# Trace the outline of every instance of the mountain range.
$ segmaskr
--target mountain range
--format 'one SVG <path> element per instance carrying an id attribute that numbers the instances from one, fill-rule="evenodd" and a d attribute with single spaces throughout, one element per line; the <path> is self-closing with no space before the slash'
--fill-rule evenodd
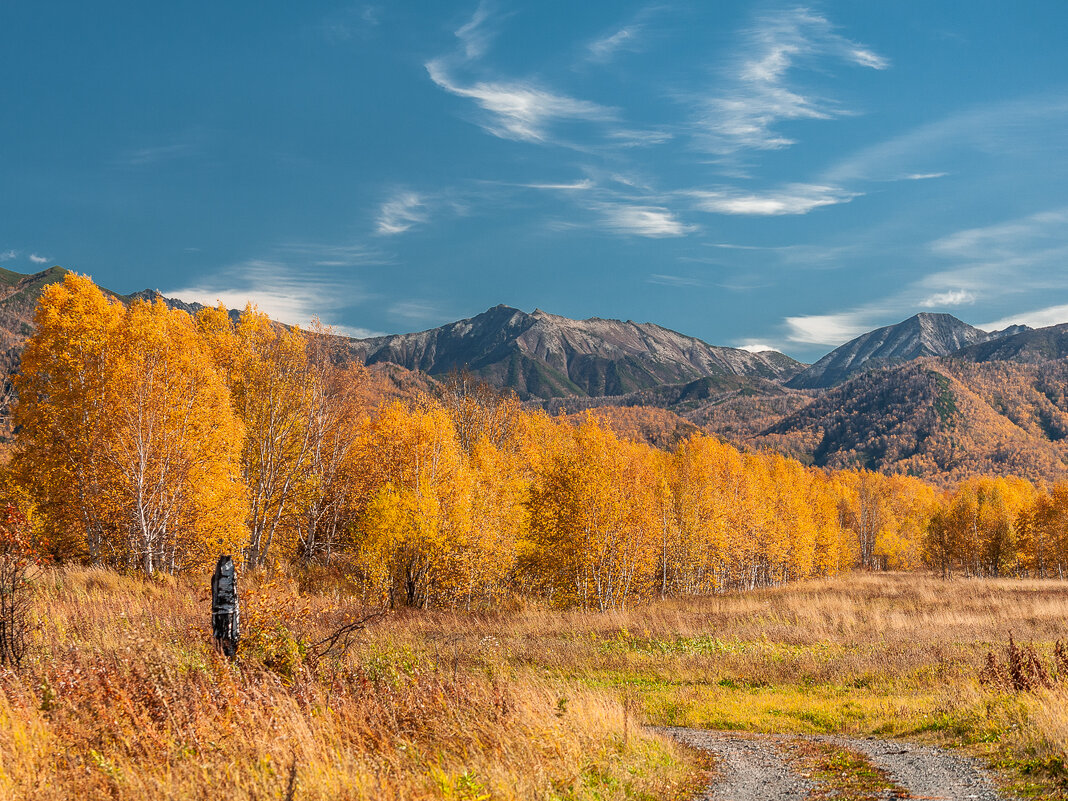
<path id="1" fill-rule="evenodd" d="M 718 347 L 654 324 L 596 318 L 575 320 L 536 310 L 530 314 L 501 304 L 477 316 L 423 332 L 349 341 L 350 354 L 366 363 L 389 362 L 437 376 L 464 368 L 492 384 L 514 390 L 524 400 L 574 396 L 616 396 L 659 385 L 683 383 L 708 376 L 744 376 L 784 381 L 798 374 L 806 366 L 777 351 L 754 353 L 736 348 Z"/>
<path id="2" fill-rule="evenodd" d="M 576 415 L 591 411 L 622 434 L 666 447 L 700 429 L 745 448 L 776 450 L 813 465 L 831 468 L 857 467 L 918 475 L 946 483 L 977 474 L 1012 474 L 1048 481 L 1063 479 L 1068 462 L 1068 324 L 1032 329 L 1022 326 L 987 333 L 948 314 L 920 313 L 900 323 L 866 333 L 836 348 L 812 365 L 804 365 L 777 351 L 757 352 L 713 345 L 654 324 L 596 318 L 575 320 L 538 310 L 529 313 L 501 305 L 473 317 L 421 332 L 363 339 L 338 338 L 343 352 L 368 364 L 383 395 L 395 398 L 434 387 L 435 379 L 464 368 L 499 389 L 512 390 L 529 405 L 540 406 L 555 414 Z M 32 331 L 32 309 L 44 286 L 61 279 L 65 271 L 57 267 L 30 276 L 0 270 L 0 340 L 9 369 L 16 366 L 20 347 Z M 201 306 L 164 297 L 168 305 L 194 313 Z M 159 296 L 147 290 L 130 295 L 111 294 L 124 301 Z"/>

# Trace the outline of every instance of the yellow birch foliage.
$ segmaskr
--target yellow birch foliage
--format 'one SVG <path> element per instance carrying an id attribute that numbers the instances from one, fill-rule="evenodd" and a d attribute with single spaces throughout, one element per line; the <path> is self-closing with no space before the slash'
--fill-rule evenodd
<path id="1" fill-rule="evenodd" d="M 359 564 L 370 581 L 387 594 L 392 605 L 426 606 L 449 603 L 465 593 L 470 569 L 464 569 L 460 559 L 471 538 L 471 471 L 465 459 L 449 415 L 442 408 L 414 409 L 397 402 L 381 409 L 371 425 L 365 453 L 374 460 L 374 490 L 360 520 L 357 547 Z M 484 559 L 491 556 L 483 552 L 476 555 Z"/>
<path id="2" fill-rule="evenodd" d="M 113 401 L 108 423 L 108 458 L 113 464 L 130 518 L 127 554 L 145 573 L 211 564 L 220 553 L 238 553 L 248 534 L 243 522 L 247 508 L 239 461 L 242 426 L 231 411 L 229 394 L 188 313 L 169 309 L 158 298 L 154 303 L 136 302 L 127 310 L 115 342 L 116 368 L 108 384 Z"/>
<path id="3" fill-rule="evenodd" d="M 109 413 L 108 380 L 115 370 L 114 339 L 125 314 L 122 305 L 105 297 L 87 277 L 69 274 L 63 282 L 45 287 L 35 313 L 35 334 L 26 343 L 16 384 L 19 399 L 14 411 L 14 424 L 18 435 L 11 466 L 13 480 L 32 498 L 42 526 L 46 528 L 59 557 L 81 556 L 93 563 L 112 560 L 111 545 L 122 532 L 121 505 L 105 454 L 108 444 L 105 431 Z"/>
<path id="4" fill-rule="evenodd" d="M 567 431 L 555 453 L 549 454 L 544 471 L 536 480 L 530 499 L 532 548 L 528 564 L 545 594 L 556 604 L 598 609 L 621 608 L 634 597 L 643 597 L 650 587 L 657 556 L 655 529 L 655 470 L 648 447 L 620 441 L 589 415 L 583 422 Z"/>
<path id="5" fill-rule="evenodd" d="M 22 424 L 13 467 L 13 476 L 33 502 L 38 518 L 52 540 L 58 537 L 63 549 L 83 552 L 90 560 L 137 568 L 149 574 L 160 569 L 170 571 L 207 564 L 220 550 L 232 551 L 244 543 L 244 492 L 236 461 L 242 431 L 231 411 L 227 390 L 187 313 L 169 310 L 161 303 L 134 303 L 129 309 L 109 299 L 86 277 L 68 275 L 62 283 L 46 287 L 35 316 L 36 334 L 30 339 L 19 383 L 20 401 L 15 416 Z"/>

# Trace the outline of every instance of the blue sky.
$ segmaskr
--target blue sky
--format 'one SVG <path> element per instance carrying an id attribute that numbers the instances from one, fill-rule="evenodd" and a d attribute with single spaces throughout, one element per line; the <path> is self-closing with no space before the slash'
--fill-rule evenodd
<path id="1" fill-rule="evenodd" d="M 352 335 L 419 330 L 478 313 L 498 303 L 562 314 L 652 321 L 717 344 L 777 348 L 808 362 L 860 332 L 925 311 L 947 311 L 982 327 L 1068 322 L 1068 3 L 1048 2 L 829 2 L 804 5 L 742 2 L 557 2 L 252 3 L 42 2 L 0 3 L 0 97 L 6 117 L 0 136 L 0 266 L 26 273 L 59 263 L 121 293 L 149 287 L 184 298 L 240 306 L 248 298 L 286 322 L 305 322 L 314 314 Z"/>

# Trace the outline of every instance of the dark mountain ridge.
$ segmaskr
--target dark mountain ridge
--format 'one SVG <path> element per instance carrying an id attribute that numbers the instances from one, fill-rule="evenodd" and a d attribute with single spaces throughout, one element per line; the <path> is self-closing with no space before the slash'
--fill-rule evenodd
<path id="1" fill-rule="evenodd" d="M 1052 326 L 1035 329 L 1019 326 L 1007 330 L 1002 335 L 990 340 L 963 348 L 953 354 L 954 358 L 975 362 L 1008 361 L 1027 364 L 1035 364 L 1053 360 L 1064 359 L 1068 354 L 1068 324 L 1059 324 Z"/>
<path id="2" fill-rule="evenodd" d="M 797 373 L 804 365 L 776 351 L 753 353 L 739 349 L 715 346 L 654 324 L 596 318 L 575 320 L 537 310 L 530 314 L 502 304 L 476 316 L 422 332 L 349 341 L 349 353 L 369 364 L 385 361 L 438 376 L 463 367 L 497 387 L 514 389 L 522 399 L 576 396 L 616 396 L 665 384 L 685 383 L 702 377 L 727 375 L 760 377 L 781 381 Z"/>

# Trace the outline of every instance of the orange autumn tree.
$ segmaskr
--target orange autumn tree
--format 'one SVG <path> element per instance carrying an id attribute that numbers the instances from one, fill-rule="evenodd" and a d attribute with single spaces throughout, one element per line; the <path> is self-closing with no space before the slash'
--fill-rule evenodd
<path id="1" fill-rule="evenodd" d="M 93 564 L 118 562 L 122 537 L 121 502 L 106 454 L 109 445 L 107 427 L 111 412 L 108 379 L 115 371 L 116 352 L 113 344 L 125 314 L 122 305 L 105 297 L 87 277 L 71 274 L 61 283 L 45 287 L 35 313 L 35 334 L 28 341 L 21 358 L 21 373 L 16 380 L 18 399 L 13 414 L 17 436 L 11 466 L 12 479 L 36 507 L 38 518 L 51 534 L 52 546 L 61 557 L 81 556 Z"/>
<path id="2" fill-rule="evenodd" d="M 243 430 L 230 408 L 229 394 L 187 313 L 168 309 L 159 298 L 154 303 L 136 302 L 127 309 L 124 324 L 118 328 L 116 369 L 109 383 L 112 405 L 109 456 L 122 489 L 129 520 L 126 556 L 148 574 L 159 568 L 171 573 L 188 565 L 209 565 L 219 553 L 232 553 L 242 546 L 247 535 L 243 522 L 246 506 L 238 456 Z"/>
<path id="3" fill-rule="evenodd" d="M 136 302 L 129 308 L 107 298 L 87 277 L 68 275 L 63 282 L 45 288 L 35 318 L 37 331 L 28 344 L 18 385 L 20 399 L 15 412 L 20 429 L 12 466 L 13 479 L 31 500 L 44 532 L 67 552 L 84 553 L 92 561 L 138 569 L 148 574 L 205 565 L 221 550 L 233 550 L 243 545 L 245 502 L 238 461 L 241 427 L 232 412 L 226 387 L 187 313 L 167 309 L 163 303 Z"/>

